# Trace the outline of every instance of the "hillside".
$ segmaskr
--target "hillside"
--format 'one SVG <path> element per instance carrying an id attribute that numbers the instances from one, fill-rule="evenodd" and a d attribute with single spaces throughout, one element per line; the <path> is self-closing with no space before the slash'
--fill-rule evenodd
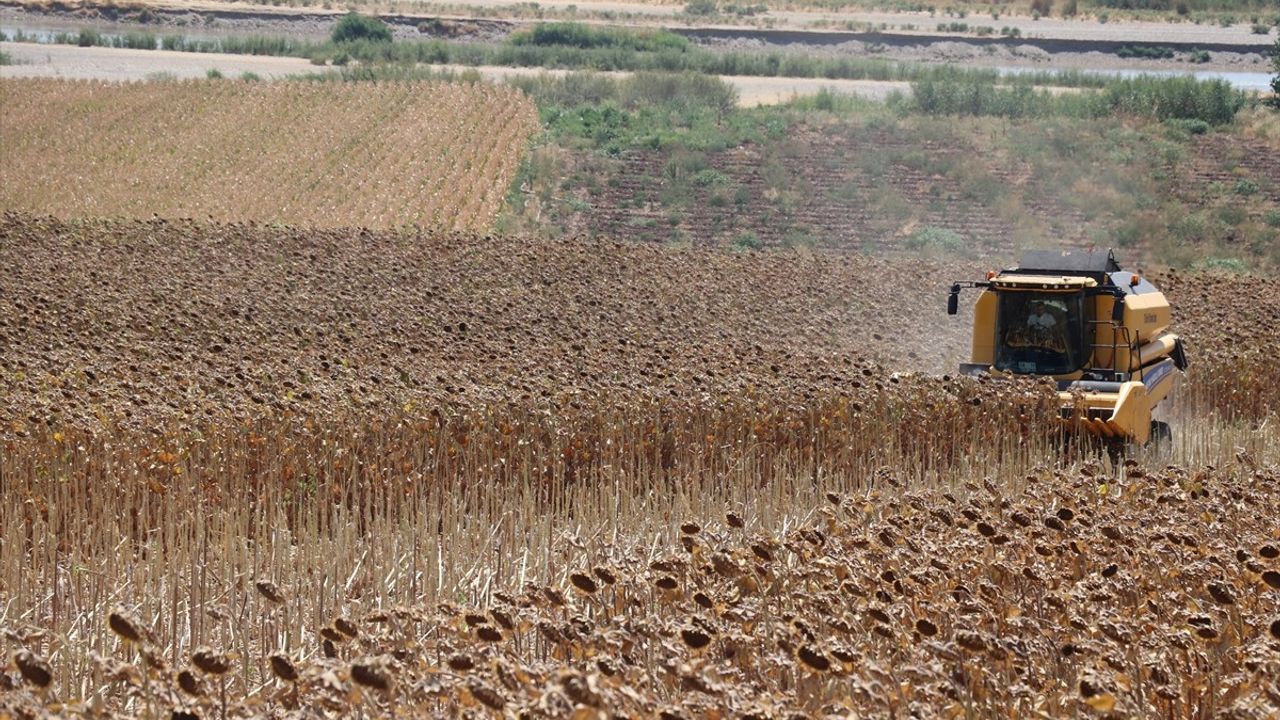
<path id="1" fill-rule="evenodd" d="M 1131 258 L 1164 265 L 1189 265 L 1213 256 L 1249 257 L 1280 263 L 1280 169 L 1276 145 L 1229 128 L 1197 136 L 1170 125 L 1065 118 L 1015 121 L 997 119 L 904 117 L 871 113 L 870 117 L 807 116 L 773 136 L 757 137 L 731 147 L 630 148 L 614 156 L 570 150 L 558 158 L 565 180 L 540 208 L 551 227 L 592 235 L 726 247 L 816 247 L 878 251 L 940 252 L 954 256 L 1006 258 L 1017 248 L 1039 245 L 1118 246 Z"/>

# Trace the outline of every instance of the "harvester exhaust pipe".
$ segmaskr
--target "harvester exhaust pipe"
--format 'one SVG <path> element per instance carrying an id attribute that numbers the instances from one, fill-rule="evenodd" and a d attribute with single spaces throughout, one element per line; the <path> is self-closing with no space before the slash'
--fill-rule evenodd
<path id="1" fill-rule="evenodd" d="M 947 310 L 947 315 L 956 315 L 958 311 L 958 300 L 961 287 L 959 283 L 957 283 L 952 285 L 948 299 Z"/>

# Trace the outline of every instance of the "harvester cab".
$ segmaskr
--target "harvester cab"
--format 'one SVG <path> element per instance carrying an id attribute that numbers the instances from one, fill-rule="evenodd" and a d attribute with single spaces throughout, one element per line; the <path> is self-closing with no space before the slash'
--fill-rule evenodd
<path id="1" fill-rule="evenodd" d="M 1063 420 L 1071 430 L 1083 431 L 1111 441 L 1145 444 L 1153 437 L 1168 439 L 1168 426 L 1151 418 L 1155 407 L 1172 393 L 1187 362 L 1182 340 L 1168 330 L 1171 318 L 1168 300 L 1154 285 L 1136 274 L 1121 269 L 1111 251 L 1027 251 L 1016 268 L 990 273 L 985 281 L 954 282 L 948 300 L 948 314 L 956 315 L 961 288 L 981 288 L 975 305 L 971 357 L 959 369 L 965 374 L 1048 376 L 1057 381 Z"/>

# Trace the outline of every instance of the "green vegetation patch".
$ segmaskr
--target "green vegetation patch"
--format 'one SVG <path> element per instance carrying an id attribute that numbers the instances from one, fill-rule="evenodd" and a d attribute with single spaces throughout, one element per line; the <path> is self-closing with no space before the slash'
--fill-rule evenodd
<path id="1" fill-rule="evenodd" d="M 638 73 L 625 79 L 582 72 L 559 77 L 514 78 L 510 82 L 525 91 L 537 102 L 545 128 L 550 135 L 571 147 L 597 150 L 613 156 L 627 149 L 657 149 L 678 147 L 699 150 L 718 150 L 748 141 L 780 136 L 787 126 L 773 114 L 736 112 L 737 90 L 717 78 L 698 74 Z"/>
<path id="2" fill-rule="evenodd" d="M 1098 92 L 1063 93 L 1056 94 L 1022 83 L 1006 86 L 959 77 L 946 81 L 924 79 L 913 83 L 912 97 L 906 104 L 910 110 L 932 115 L 963 115 L 1017 118 L 1069 117 L 1084 119 L 1119 116 L 1166 120 L 1198 121 L 1211 125 L 1221 125 L 1231 122 L 1247 101 L 1246 93 L 1232 88 L 1225 80 L 1200 80 L 1190 77 L 1140 77 L 1113 80 Z"/>
<path id="3" fill-rule="evenodd" d="M 629 50 L 639 52 L 652 52 L 669 51 L 688 52 L 692 46 L 686 38 L 666 30 L 637 30 L 612 27 L 590 26 L 577 22 L 540 23 L 529 30 L 513 33 L 507 41 L 512 46 L 571 47 L 585 49 L 608 48 Z"/>
<path id="4" fill-rule="evenodd" d="M 906 239 L 905 246 L 913 251 L 934 252 L 949 254 L 960 254 L 965 252 L 967 248 L 964 238 L 958 233 L 946 228 L 930 226 L 926 226 L 915 231 Z"/>
<path id="5" fill-rule="evenodd" d="M 390 29 L 385 22 L 377 18 L 350 12 L 337 23 L 332 31 L 331 38 L 334 43 L 344 43 L 356 41 L 361 41 L 389 43 L 393 40 Z"/>

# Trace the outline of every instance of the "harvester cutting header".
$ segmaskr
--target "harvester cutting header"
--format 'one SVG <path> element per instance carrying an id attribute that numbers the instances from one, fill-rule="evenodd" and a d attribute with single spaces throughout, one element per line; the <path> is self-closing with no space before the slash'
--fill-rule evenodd
<path id="1" fill-rule="evenodd" d="M 1028 251 L 1016 268 L 990 273 L 986 281 L 953 283 L 948 301 L 948 315 L 957 313 L 959 292 L 965 287 L 982 288 L 975 306 L 971 359 L 959 368 L 965 374 L 1049 376 L 1057 381 L 1064 422 L 1070 427 L 1113 441 L 1144 444 L 1153 436 L 1168 438 L 1169 426 L 1152 420 L 1153 409 L 1172 392 L 1187 361 L 1181 338 L 1168 331 L 1171 317 L 1169 300 L 1154 285 L 1134 273 L 1122 270 L 1109 251 Z"/>

